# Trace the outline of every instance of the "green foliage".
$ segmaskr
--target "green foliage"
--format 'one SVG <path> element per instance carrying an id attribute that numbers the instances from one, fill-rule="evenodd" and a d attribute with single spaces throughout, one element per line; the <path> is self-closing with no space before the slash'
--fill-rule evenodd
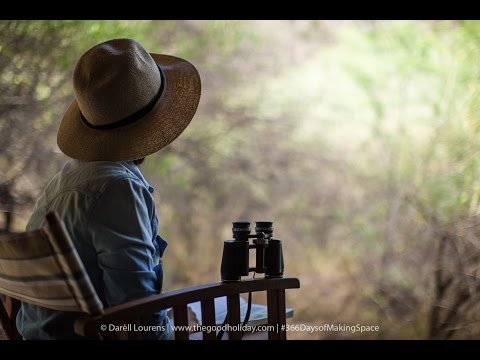
<path id="1" fill-rule="evenodd" d="M 480 86 L 478 82 L 480 50 L 480 22 L 474 21 L 117 21 L 4 21 L 0 22 L 0 184 L 7 184 L 15 194 L 31 194 L 24 202 L 29 207 L 47 179 L 65 159 L 56 148 L 55 132 L 62 115 L 72 98 L 70 76 L 78 56 L 94 44 L 116 37 L 133 37 L 151 51 L 183 56 L 199 67 L 203 85 L 201 105 L 190 127 L 171 146 L 148 158 L 142 169 L 155 188 L 162 233 L 170 242 L 165 259 L 167 288 L 218 280 L 222 241 L 230 236 L 230 224 L 234 219 L 273 219 L 277 235 L 284 241 L 287 273 L 300 277 L 303 289 L 291 295 L 291 305 L 295 308 L 297 321 L 316 323 L 365 323 L 381 325 L 381 333 L 354 336 L 387 338 L 478 337 L 480 329 L 467 320 L 478 318 L 478 298 L 462 293 L 477 286 L 474 280 L 465 281 L 465 275 L 477 277 L 480 215 Z M 446 279 L 453 279 L 444 296 L 438 296 L 438 268 Z M 435 309 L 443 309 L 439 316 L 457 330 L 451 334 L 435 321 Z M 298 334 L 302 336 L 335 337 L 352 334 Z M 437 250 L 444 240 L 448 243 L 444 252 Z M 458 297 L 468 299 L 456 307 Z"/>

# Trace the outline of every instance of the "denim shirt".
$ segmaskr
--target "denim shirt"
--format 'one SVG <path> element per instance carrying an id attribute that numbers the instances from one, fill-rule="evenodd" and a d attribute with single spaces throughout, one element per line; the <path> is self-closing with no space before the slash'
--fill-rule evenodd
<path id="1" fill-rule="evenodd" d="M 134 162 L 108 162 L 104 161 L 86 162 L 71 159 L 50 181 L 36 204 L 27 226 L 28 231 L 40 228 L 43 224 L 46 214 L 54 209 L 64 222 L 79 255 L 97 293 L 106 308 L 138 298 L 161 293 L 163 276 L 161 258 L 167 244 L 157 233 L 158 224 L 153 195 L 153 189 L 147 182 Z M 80 314 L 56 311 L 23 303 L 17 318 L 17 326 L 20 333 L 25 339 L 71 339 L 82 338 L 74 333 L 74 323 Z M 159 331 L 141 334 L 148 339 L 169 339 L 173 333 L 165 310 L 141 319 L 141 323 L 147 325 L 158 325 Z"/>

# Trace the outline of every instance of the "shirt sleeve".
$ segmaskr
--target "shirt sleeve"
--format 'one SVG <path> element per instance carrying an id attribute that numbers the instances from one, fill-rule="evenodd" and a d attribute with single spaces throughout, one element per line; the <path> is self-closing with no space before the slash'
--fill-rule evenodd
<path id="1" fill-rule="evenodd" d="M 161 289 L 156 275 L 154 260 L 155 248 L 153 240 L 156 236 L 153 232 L 151 219 L 155 214 L 155 207 L 153 198 L 146 187 L 139 181 L 128 177 L 111 180 L 106 187 L 103 193 L 89 213 L 88 222 L 88 229 L 91 235 L 92 242 L 97 254 L 98 264 L 103 273 L 104 293 L 104 298 L 109 306 L 123 303 L 127 301 L 159 293 Z M 160 326 L 167 321 L 164 310 L 146 319 L 142 319 L 141 323 Z M 158 331 L 156 337 L 161 337 L 162 331 Z"/>

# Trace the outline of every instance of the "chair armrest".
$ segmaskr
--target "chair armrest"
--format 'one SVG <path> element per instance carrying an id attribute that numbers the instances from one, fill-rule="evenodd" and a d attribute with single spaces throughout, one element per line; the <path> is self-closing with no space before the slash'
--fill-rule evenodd
<path id="1" fill-rule="evenodd" d="M 95 316 L 84 316 L 78 319 L 75 323 L 75 332 L 83 336 L 96 334 L 100 325 L 107 323 L 112 324 L 119 324 L 134 320 L 167 308 L 174 307 L 185 306 L 190 303 L 219 297 L 239 294 L 249 292 L 253 292 L 269 290 L 278 290 L 296 288 L 300 288 L 300 283 L 298 279 L 294 278 L 279 278 L 277 279 L 250 279 L 238 282 L 234 282 L 226 283 L 222 282 L 202 285 L 168 292 L 130 301 L 126 303 L 107 308 L 101 315 Z"/>

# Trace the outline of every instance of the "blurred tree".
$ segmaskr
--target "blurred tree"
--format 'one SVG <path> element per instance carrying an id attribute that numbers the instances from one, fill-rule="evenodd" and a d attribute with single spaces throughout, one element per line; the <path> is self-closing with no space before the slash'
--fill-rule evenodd
<path id="1" fill-rule="evenodd" d="M 287 273 L 300 276 L 303 289 L 291 297 L 298 321 L 320 323 L 334 322 L 380 324 L 382 332 L 373 334 L 301 334 L 320 337 L 441 338 L 468 338 L 480 335 L 478 291 L 480 168 L 478 59 L 480 54 L 478 21 L 0 21 L 0 201 L 9 212 L 15 204 L 24 204 L 21 218 L 28 218 L 28 209 L 46 181 L 66 159 L 56 148 L 55 133 L 62 114 L 73 97 L 70 81 L 76 59 L 90 46 L 113 37 L 131 37 L 139 40 L 148 50 L 186 57 L 199 68 L 203 87 L 201 104 L 193 122 L 175 143 L 147 159 L 143 171 L 155 187 L 162 232 L 170 241 L 166 259 L 166 288 L 218 280 L 222 240 L 230 236 L 230 222 L 237 219 L 274 220 L 276 233 L 284 242 Z"/>
<path id="2" fill-rule="evenodd" d="M 60 166 L 60 161 L 64 161 L 56 146 L 55 135 L 61 115 L 72 98 L 70 78 L 76 59 L 86 46 L 120 30 L 123 24 L 99 23 L 80 21 L 0 21 L 0 198 L 0 202 L 10 214 L 16 205 L 30 204 L 47 177 Z"/>

